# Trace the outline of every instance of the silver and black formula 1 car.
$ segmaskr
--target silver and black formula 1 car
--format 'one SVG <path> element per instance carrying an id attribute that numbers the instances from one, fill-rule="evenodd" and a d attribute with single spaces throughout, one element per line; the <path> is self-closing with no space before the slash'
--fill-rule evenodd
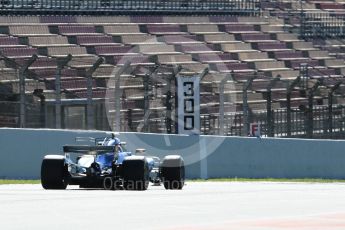
<path id="1" fill-rule="evenodd" d="M 159 185 L 163 184 L 166 189 L 182 189 L 184 185 L 185 175 L 184 161 L 180 155 L 170 155 L 166 156 L 161 160 L 157 157 L 148 156 L 143 149 L 137 149 L 135 155 L 125 150 L 125 143 L 121 142 L 113 133 L 111 137 L 99 138 L 90 138 L 94 141 L 94 145 L 67 145 L 63 147 L 64 155 L 46 155 L 42 161 L 41 170 L 41 182 L 44 189 L 66 189 L 67 185 L 78 185 L 82 188 L 102 188 L 106 189 L 147 190 L 150 181 L 154 185 Z"/>

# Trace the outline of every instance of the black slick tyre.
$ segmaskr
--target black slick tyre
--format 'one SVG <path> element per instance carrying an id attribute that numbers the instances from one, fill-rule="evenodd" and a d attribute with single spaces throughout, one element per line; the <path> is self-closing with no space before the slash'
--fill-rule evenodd
<path id="1" fill-rule="evenodd" d="M 185 180 L 185 169 L 184 162 L 181 156 L 177 155 L 168 155 L 162 160 L 161 169 L 161 175 L 165 189 L 172 189 L 179 190 L 183 188 Z"/>
<path id="2" fill-rule="evenodd" d="M 149 182 L 149 169 L 148 164 L 145 157 L 143 156 L 130 156 L 132 157 L 127 157 L 123 162 L 122 166 L 123 174 L 123 187 L 127 190 L 145 190 L 148 188 Z"/>
<path id="3" fill-rule="evenodd" d="M 42 162 L 41 169 L 41 183 L 43 188 L 46 189 L 66 189 L 68 183 L 67 180 L 68 176 L 67 175 L 67 165 L 65 164 L 65 160 L 64 156 L 56 155 L 48 155 L 46 156 L 45 156 Z"/>

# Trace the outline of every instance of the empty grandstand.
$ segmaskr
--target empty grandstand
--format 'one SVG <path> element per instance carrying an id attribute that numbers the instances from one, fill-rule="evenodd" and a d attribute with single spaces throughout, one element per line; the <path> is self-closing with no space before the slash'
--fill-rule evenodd
<path id="1" fill-rule="evenodd" d="M 0 127 L 15 127 L 91 129 L 126 131 L 141 131 L 159 133 L 177 133 L 177 79 L 181 77 L 200 76 L 200 130 L 202 134 L 238 135 L 247 136 L 250 123 L 257 122 L 261 124 L 263 135 L 280 137 L 343 138 L 345 133 L 345 102 L 344 98 L 345 72 L 345 28 L 344 24 L 345 2 L 339 0 L 319 1 L 209 0 L 153 0 L 90 0 L 86 1 L 38 0 L 2 0 L 0 4 Z"/>

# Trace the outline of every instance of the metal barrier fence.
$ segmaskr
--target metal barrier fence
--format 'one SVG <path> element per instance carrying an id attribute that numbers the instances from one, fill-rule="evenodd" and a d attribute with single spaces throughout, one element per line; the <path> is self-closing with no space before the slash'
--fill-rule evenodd
<path id="1" fill-rule="evenodd" d="M 67 14 L 70 12 L 80 12 L 94 14 L 99 14 L 100 12 L 117 13 L 137 13 L 141 12 L 176 13 L 182 12 L 197 13 L 212 13 L 216 12 L 256 14 L 260 12 L 259 0 L 179 0 L 37 0 L 33 1 L 29 0 L 2 0 L 0 3 L 0 10 L 1 14 L 10 13 L 31 12 L 35 11 L 36 14 L 41 14 L 47 12 L 51 12 Z"/>
<path id="2" fill-rule="evenodd" d="M 344 11 L 340 10 L 329 11 L 313 10 L 303 9 L 303 3 L 306 1 L 299 1 L 300 6 L 296 9 L 290 7 L 290 8 L 285 9 L 283 4 L 288 4 L 292 2 L 285 2 L 287 1 L 278 0 L 272 1 L 266 0 L 261 3 L 261 5 L 265 10 L 265 2 L 268 2 L 271 8 L 267 10 L 270 16 L 284 19 L 284 31 L 290 32 L 299 33 L 300 37 L 304 39 L 325 38 L 323 39 L 332 38 L 345 38 L 345 15 Z"/>
<path id="3" fill-rule="evenodd" d="M 0 54 L 0 117 L 0 126 L 39 128 L 89 129 L 164 133 L 177 133 L 177 127 L 176 111 L 177 99 L 176 79 L 185 70 L 180 66 L 155 65 L 147 67 L 131 65 L 129 60 L 122 66 L 110 66 L 110 70 L 105 71 L 101 65 L 104 59 L 99 57 L 91 67 L 78 68 L 77 75 L 67 75 L 73 69 L 68 63 L 72 60 L 72 56 L 57 58 L 57 66 L 50 75 L 46 72 L 42 75 L 38 75 L 32 67 L 38 57 L 34 55 L 29 59 L 19 63 Z M 201 105 L 201 133 L 212 135 L 229 135 L 248 136 L 250 122 L 261 123 L 262 136 L 293 137 L 306 137 L 311 138 L 344 136 L 345 111 L 343 86 L 345 82 L 343 77 L 327 77 L 319 79 L 309 79 L 307 66 L 303 65 L 299 74 L 293 81 L 285 80 L 278 75 L 272 78 L 268 78 L 257 73 L 251 74 L 236 74 L 232 72 L 228 74 L 212 73 L 207 74 L 204 69 L 203 74 L 193 73 L 201 76 L 200 95 Z M 294 97 L 299 100 L 303 97 L 301 103 L 292 105 Z M 256 108 L 258 100 L 257 95 L 261 95 L 260 109 Z M 281 92 L 277 95 L 273 94 L 275 86 Z M 95 77 L 94 73 L 101 74 L 101 78 Z M 322 100 L 322 107 L 315 102 Z M 44 66 L 40 66 L 39 70 L 46 70 Z M 273 105 L 279 103 L 278 107 Z"/>
<path id="4" fill-rule="evenodd" d="M 340 15 L 335 13 L 323 12 L 324 13 L 306 12 L 301 12 L 300 17 L 301 23 L 300 34 L 302 38 L 345 38 L 345 14 Z"/>
<path id="5" fill-rule="evenodd" d="M 330 127 L 330 121 L 329 117 L 330 113 L 328 106 L 317 106 L 313 108 L 313 119 L 308 119 L 308 111 L 297 109 L 292 109 L 292 118 L 290 124 L 287 121 L 287 108 L 277 109 L 273 111 L 274 116 L 272 120 L 273 124 L 270 131 L 269 128 L 267 118 L 267 113 L 264 111 L 256 111 L 251 114 L 250 122 L 260 123 L 261 129 L 261 136 L 288 137 L 313 138 L 345 138 L 345 122 L 344 118 L 345 110 L 345 105 L 337 105 L 332 107 L 331 118 L 332 125 Z M 226 122 L 224 129 L 227 136 L 246 136 L 249 134 L 244 131 L 244 116 L 242 112 L 238 112 L 231 114 L 227 114 L 224 118 Z M 219 116 L 214 116 L 206 115 L 202 117 L 202 124 L 204 124 L 204 134 L 214 135 L 215 134 L 219 134 L 220 127 L 216 125 L 219 124 Z M 205 124 L 209 124 L 211 123 L 216 126 L 208 127 Z M 288 128 L 289 124 L 290 128 L 291 134 L 288 134 Z M 308 125 L 312 122 L 312 126 Z M 274 135 L 270 135 L 271 132 Z"/>

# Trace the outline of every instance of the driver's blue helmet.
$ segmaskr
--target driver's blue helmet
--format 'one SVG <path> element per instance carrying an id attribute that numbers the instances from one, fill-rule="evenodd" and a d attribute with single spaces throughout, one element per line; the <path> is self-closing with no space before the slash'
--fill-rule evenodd
<path id="1" fill-rule="evenodd" d="M 107 143 L 106 145 L 109 146 L 113 146 L 122 144 L 121 143 L 121 142 L 119 138 L 113 138 L 115 139 L 110 139 Z"/>

